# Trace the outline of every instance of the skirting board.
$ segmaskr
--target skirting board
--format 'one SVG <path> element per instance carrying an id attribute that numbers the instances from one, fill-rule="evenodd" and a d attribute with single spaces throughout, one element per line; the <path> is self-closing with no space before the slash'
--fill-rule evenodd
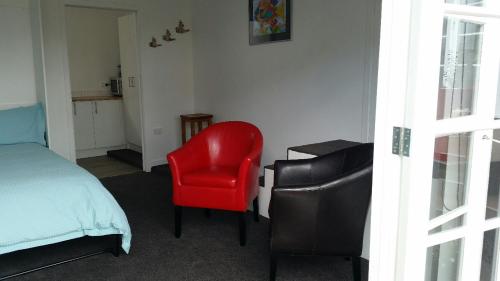
<path id="1" fill-rule="evenodd" d="M 131 143 L 127 143 L 126 147 L 128 148 L 126 149 L 130 149 L 134 151 L 138 152 L 142 154 L 142 147 L 136 145 Z"/>
<path id="2" fill-rule="evenodd" d="M 101 148 L 93 149 L 81 150 L 77 150 L 76 153 L 76 159 L 85 158 L 93 157 L 102 156 L 106 155 L 109 150 L 123 149 L 127 146 L 124 145 L 120 145 L 122 146 L 117 146 Z"/>
<path id="3" fill-rule="evenodd" d="M 146 170 L 146 172 L 150 172 L 150 171 L 152 167 L 162 165 L 167 164 L 166 158 L 164 159 L 159 159 L 153 160 L 149 162 L 149 167 L 145 167 L 149 169 L 150 170 Z"/>

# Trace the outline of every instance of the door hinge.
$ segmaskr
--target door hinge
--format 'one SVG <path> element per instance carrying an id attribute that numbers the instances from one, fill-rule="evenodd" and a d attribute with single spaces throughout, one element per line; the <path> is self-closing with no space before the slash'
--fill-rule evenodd
<path id="1" fill-rule="evenodd" d="M 402 127 L 393 127 L 393 136 L 392 149 L 392 153 L 396 155 L 400 155 L 408 157 L 410 156 L 411 133 L 411 129 Z"/>

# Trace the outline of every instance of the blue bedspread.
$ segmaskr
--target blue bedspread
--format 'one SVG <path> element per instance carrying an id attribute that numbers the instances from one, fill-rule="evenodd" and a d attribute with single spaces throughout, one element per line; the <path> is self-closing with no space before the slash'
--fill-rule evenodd
<path id="1" fill-rule="evenodd" d="M 13 145 L 0 145 L 0 254 L 59 242 L 84 236 L 99 236 L 113 234 L 122 234 L 122 248 L 128 253 L 130 248 L 131 232 L 127 219 L 123 211 L 113 197 L 96 178 L 83 169 L 57 155 L 48 149 L 38 144 L 17 144 Z"/>

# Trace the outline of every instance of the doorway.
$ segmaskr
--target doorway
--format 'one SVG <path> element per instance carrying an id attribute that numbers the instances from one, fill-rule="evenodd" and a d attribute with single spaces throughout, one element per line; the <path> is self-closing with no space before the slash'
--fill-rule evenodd
<path id="1" fill-rule="evenodd" d="M 77 163 L 88 170 L 99 178 L 127 174 L 143 170 L 141 106 L 140 69 L 138 64 L 136 11 L 72 6 L 65 6 L 66 33 L 71 90 L 76 152 Z"/>

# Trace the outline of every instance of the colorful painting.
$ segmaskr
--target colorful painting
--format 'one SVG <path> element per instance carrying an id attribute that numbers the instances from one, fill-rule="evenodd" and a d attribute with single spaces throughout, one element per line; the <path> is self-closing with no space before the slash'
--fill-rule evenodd
<path id="1" fill-rule="evenodd" d="M 249 0 L 250 26 L 250 44 L 257 44 L 276 41 L 290 40 L 290 26 L 291 28 L 290 19 L 290 0 Z"/>

